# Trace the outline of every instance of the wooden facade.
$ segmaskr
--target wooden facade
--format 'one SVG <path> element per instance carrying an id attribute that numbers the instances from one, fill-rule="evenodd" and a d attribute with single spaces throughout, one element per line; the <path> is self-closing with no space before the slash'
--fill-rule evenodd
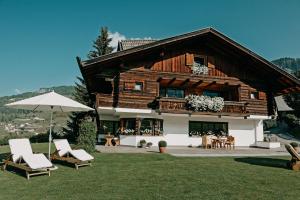
<path id="1" fill-rule="evenodd" d="M 152 109 L 160 113 L 183 113 L 207 115 L 236 115 L 240 116 L 257 115 L 274 115 L 274 96 L 279 94 L 291 92 L 296 92 L 300 90 L 299 81 L 289 76 L 277 69 L 272 69 L 273 65 L 271 67 L 263 62 L 268 62 L 259 57 L 255 58 L 252 52 L 248 52 L 249 55 L 236 47 L 220 37 L 213 37 L 214 29 L 209 29 L 208 32 L 199 32 L 197 36 L 188 38 L 185 34 L 173 41 L 170 37 L 171 42 L 167 43 L 167 39 L 155 42 L 151 44 L 122 51 L 103 56 L 98 59 L 82 62 L 78 59 L 79 66 L 86 81 L 90 93 L 96 96 L 96 107 L 110 107 Z M 198 113 L 187 110 L 184 98 L 174 98 L 160 97 L 161 88 L 171 88 L 183 90 L 185 95 L 192 94 L 202 95 L 206 91 L 213 91 L 222 94 L 225 101 L 225 105 L 222 111 L 217 113 L 209 112 Z M 196 75 L 192 73 L 192 67 L 196 58 L 200 58 L 208 68 L 207 74 Z"/>

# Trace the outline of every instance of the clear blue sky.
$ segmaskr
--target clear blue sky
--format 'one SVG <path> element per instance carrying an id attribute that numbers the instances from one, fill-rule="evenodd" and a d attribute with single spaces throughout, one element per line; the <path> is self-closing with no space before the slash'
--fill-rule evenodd
<path id="1" fill-rule="evenodd" d="M 284 57 L 300 57 L 300 0 L 265 0 L 237 1 L 233 0 L 181 1 L 170 0 L 127 1 L 104 1 L 106 2 L 84 0 L 80 1 L 46 0 L 0 0 L 0 96 L 14 94 L 19 90 L 20 92 L 35 90 L 41 87 L 47 87 L 73 84 L 80 73 L 75 60 L 76 55 L 85 58 L 92 45 L 92 41 L 97 37 L 100 26 L 108 26 L 111 31 L 120 33 L 128 38 L 142 38 L 147 37 L 162 38 L 211 26 L 254 51 L 269 60 Z"/>

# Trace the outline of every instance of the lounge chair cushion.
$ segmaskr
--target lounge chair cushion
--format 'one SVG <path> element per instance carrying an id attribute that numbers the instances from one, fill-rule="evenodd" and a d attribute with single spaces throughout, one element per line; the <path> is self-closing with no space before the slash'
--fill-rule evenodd
<path id="1" fill-rule="evenodd" d="M 94 159 L 95 158 L 86 152 L 86 151 L 82 149 L 76 150 L 72 150 L 69 144 L 69 142 L 65 139 L 58 139 L 53 141 L 58 151 L 59 156 L 64 156 L 68 154 L 72 155 L 72 156 L 81 161 L 89 161 Z"/>
<path id="2" fill-rule="evenodd" d="M 77 159 L 83 161 L 89 161 L 94 159 L 94 157 L 87 153 L 85 150 L 80 149 L 78 150 L 73 150 L 69 152 L 69 153 Z"/>
<path id="3" fill-rule="evenodd" d="M 30 144 L 29 139 L 23 138 L 25 139 L 11 139 L 9 140 L 9 144 L 12 155 L 12 161 L 16 163 L 22 159 L 23 160 L 24 160 L 27 165 L 32 169 L 39 169 L 48 168 L 53 166 L 51 162 L 46 158 L 44 154 L 33 154 L 32 149 Z"/>
<path id="4" fill-rule="evenodd" d="M 39 154 L 26 155 L 22 157 L 25 162 L 27 163 L 30 168 L 35 170 L 39 169 L 39 170 L 52 167 L 53 166 L 51 162 L 48 160 L 44 154 L 41 153 Z"/>
<path id="5" fill-rule="evenodd" d="M 12 156 L 13 162 L 15 162 L 19 161 L 19 159 L 26 155 L 33 155 L 32 149 L 30 144 L 29 139 L 25 138 L 23 139 L 11 139 L 9 140 L 9 144 Z"/>

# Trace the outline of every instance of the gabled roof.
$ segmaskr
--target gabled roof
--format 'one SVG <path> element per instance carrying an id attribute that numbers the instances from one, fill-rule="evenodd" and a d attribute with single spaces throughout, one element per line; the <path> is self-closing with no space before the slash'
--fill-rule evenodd
<path id="1" fill-rule="evenodd" d="M 184 43 L 189 41 L 193 39 L 202 38 L 212 38 L 220 43 L 233 50 L 246 57 L 250 60 L 254 61 L 259 64 L 258 70 L 264 70 L 268 74 L 269 72 L 273 73 L 279 77 L 283 78 L 286 85 L 287 86 L 283 86 L 282 80 L 267 80 L 269 81 L 273 81 L 274 85 L 278 84 L 284 87 L 285 92 L 281 91 L 275 91 L 279 94 L 287 93 L 291 91 L 300 91 L 300 80 L 295 77 L 272 63 L 243 46 L 234 41 L 223 34 L 212 28 L 203 29 L 163 39 L 147 43 L 139 46 L 135 46 L 138 42 L 132 45 L 131 48 L 126 48 L 122 50 L 109 54 L 104 55 L 90 60 L 81 61 L 79 57 L 77 60 L 81 71 L 85 78 L 85 73 L 91 69 L 94 69 L 98 67 L 103 63 L 116 63 L 121 62 L 129 58 L 136 59 L 144 53 L 150 53 L 148 52 L 164 49 L 164 47 L 170 46 L 175 44 Z"/>
<path id="2" fill-rule="evenodd" d="M 118 44 L 117 52 L 118 51 L 126 50 L 128 49 L 139 46 L 151 43 L 156 41 L 158 40 L 153 40 L 148 39 L 144 40 L 121 40 Z"/>

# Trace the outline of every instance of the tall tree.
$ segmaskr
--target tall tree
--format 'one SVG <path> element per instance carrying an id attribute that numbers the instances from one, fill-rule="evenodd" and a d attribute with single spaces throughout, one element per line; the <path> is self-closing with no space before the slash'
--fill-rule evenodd
<path id="1" fill-rule="evenodd" d="M 101 27 L 100 34 L 93 43 L 93 47 L 94 49 L 89 52 L 88 57 L 90 59 L 98 57 L 102 55 L 108 54 L 112 52 L 113 50 L 113 49 L 110 45 L 109 47 L 111 40 L 113 39 L 109 38 L 108 29 L 107 27 Z"/>
<path id="2" fill-rule="evenodd" d="M 75 142 L 79 135 L 79 130 L 81 122 L 88 117 L 94 119 L 95 119 L 95 114 L 94 110 L 89 112 L 73 112 L 69 115 L 69 119 L 67 123 L 67 128 L 64 128 L 64 133 L 65 131 L 67 133 L 67 137 L 70 141 Z M 90 96 L 87 91 L 85 81 L 81 77 L 77 77 L 78 82 L 75 82 L 75 90 L 73 94 L 74 99 L 77 101 L 90 107 L 94 107 L 94 100 L 90 98 Z"/>
<path id="3" fill-rule="evenodd" d="M 64 129 L 65 132 L 67 132 L 68 138 L 73 141 L 76 141 L 77 137 L 78 137 L 80 125 L 83 120 L 87 117 L 89 117 L 96 121 L 97 129 L 98 133 L 100 129 L 100 120 L 99 115 L 96 108 L 95 101 L 95 96 L 90 94 L 87 89 L 84 79 L 77 77 L 78 81 L 75 87 L 75 91 L 73 95 L 76 100 L 90 107 L 94 107 L 95 111 L 90 112 L 86 113 L 80 113 L 76 112 L 72 113 L 69 117 L 70 119 L 67 124 L 68 128 Z M 112 40 L 109 36 L 108 27 L 101 27 L 100 34 L 93 43 L 93 49 L 88 53 L 87 58 L 91 59 L 107 54 L 112 53 L 113 49 L 110 45 L 111 40 Z"/>

